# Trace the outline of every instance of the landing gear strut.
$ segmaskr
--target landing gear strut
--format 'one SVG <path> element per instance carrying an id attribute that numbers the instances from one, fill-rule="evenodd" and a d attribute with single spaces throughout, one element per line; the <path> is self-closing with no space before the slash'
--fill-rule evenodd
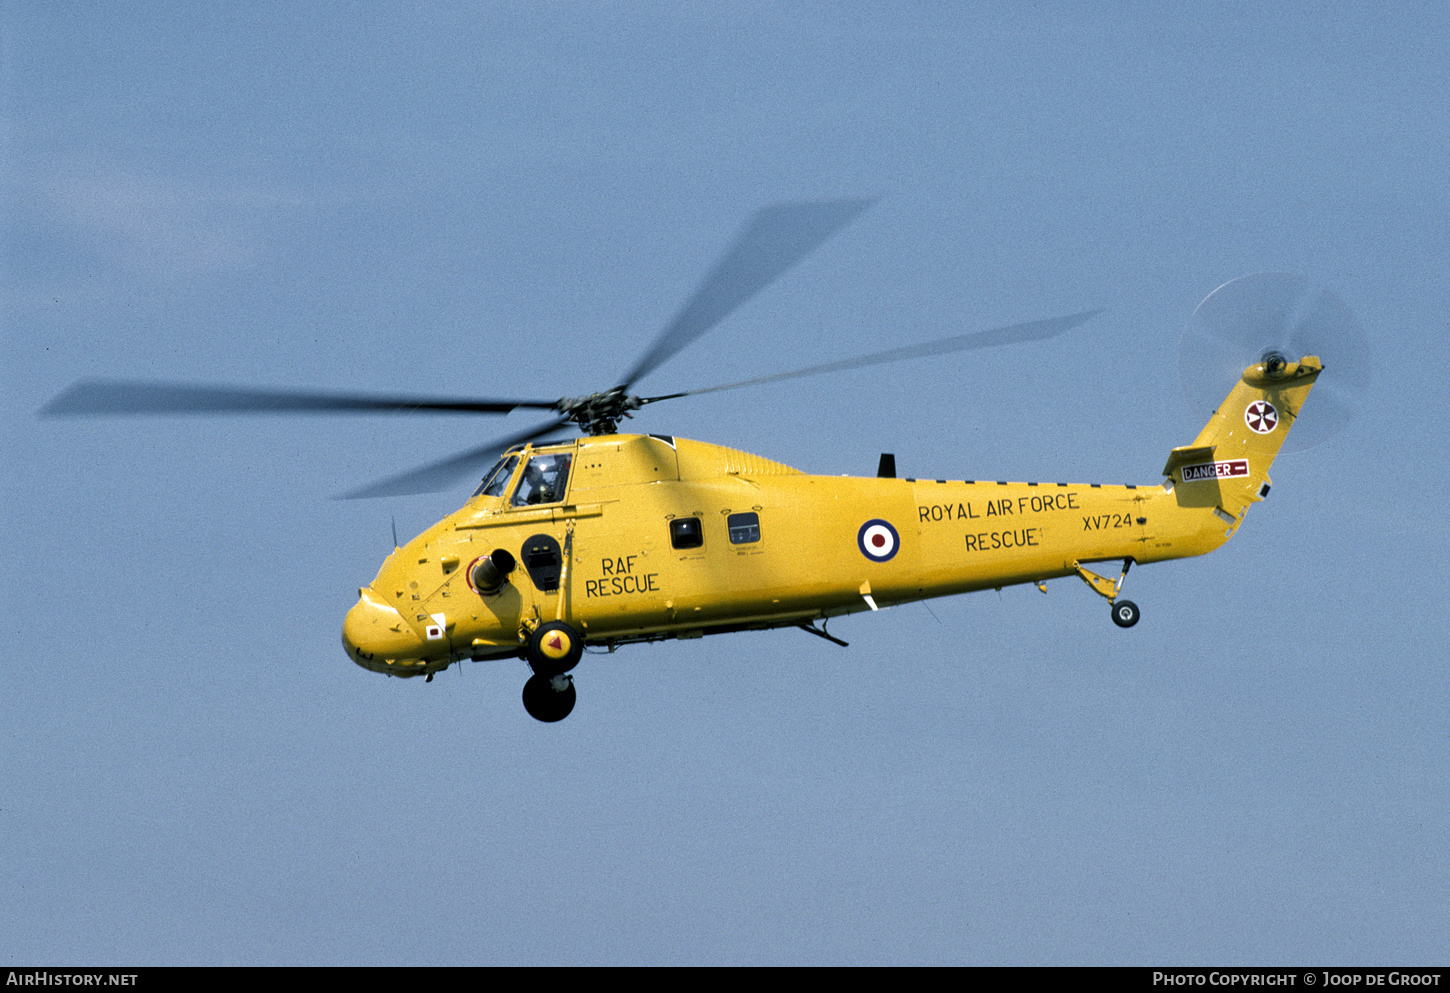
<path id="1" fill-rule="evenodd" d="M 569 625 L 561 621 L 552 621 L 541 625 L 532 632 L 525 643 L 524 655 L 534 673 L 525 685 L 522 696 L 526 711 L 537 720 L 544 722 L 556 722 L 569 715 L 576 703 L 576 692 L 569 673 L 583 656 L 584 638 Z"/>
<path id="2" fill-rule="evenodd" d="M 1132 558 L 1124 558 L 1121 575 L 1115 581 L 1093 572 L 1076 562 L 1072 563 L 1080 577 L 1096 592 L 1110 601 L 1112 605 L 1111 616 L 1114 623 L 1121 628 L 1129 628 L 1135 625 L 1140 617 L 1139 607 L 1131 601 L 1117 599 L 1124 581 L 1133 562 Z"/>

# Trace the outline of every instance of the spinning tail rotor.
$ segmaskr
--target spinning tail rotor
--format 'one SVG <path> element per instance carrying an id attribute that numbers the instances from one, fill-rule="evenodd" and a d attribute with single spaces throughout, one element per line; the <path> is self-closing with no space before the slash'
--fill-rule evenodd
<path id="1" fill-rule="evenodd" d="M 1371 360 L 1368 343 L 1352 311 L 1329 290 L 1312 285 L 1304 278 L 1279 272 L 1244 276 L 1224 284 L 1207 296 L 1193 314 L 1180 342 L 1180 377 L 1183 393 L 1198 415 L 1212 411 L 1239 380 L 1246 366 L 1262 361 L 1295 360 L 1307 355 L 1319 356 L 1324 365 L 1309 412 L 1295 426 L 1281 451 L 1302 451 L 1327 441 L 1346 427 L 1364 403 L 1370 379 Z"/>

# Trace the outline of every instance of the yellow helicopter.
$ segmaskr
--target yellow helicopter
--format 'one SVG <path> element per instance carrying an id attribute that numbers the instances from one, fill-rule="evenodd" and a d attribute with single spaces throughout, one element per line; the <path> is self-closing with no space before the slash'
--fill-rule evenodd
<path id="1" fill-rule="evenodd" d="M 44 415 L 418 411 L 498 414 L 522 407 L 553 411 L 547 423 L 347 495 L 365 497 L 435 491 L 488 470 L 465 505 L 391 553 L 344 620 L 341 639 L 349 658 L 370 671 L 405 677 L 432 675 L 458 661 L 522 657 L 532 670 L 522 693 L 527 713 L 546 723 L 567 717 L 577 699 L 572 673 L 586 646 L 612 651 L 625 644 L 791 626 L 844 646 L 824 628 L 829 618 L 917 600 L 987 589 L 1077 575 L 1111 604 L 1111 620 L 1125 629 L 1138 622 L 1139 608 L 1119 595 L 1131 565 L 1204 554 L 1232 537 L 1249 507 L 1269 493 L 1268 471 L 1323 367 L 1317 357 L 1269 351 L 1245 370 L 1194 442 L 1170 452 L 1160 485 L 1117 485 L 896 478 L 894 456 L 882 454 L 875 478 L 819 477 L 749 453 L 664 434 L 618 434 L 620 419 L 662 400 L 874 364 L 1054 337 L 1094 316 L 1091 312 L 969 334 L 701 390 L 644 398 L 631 393 L 631 386 L 743 304 L 870 205 L 868 199 L 784 204 L 758 212 L 657 341 L 612 390 L 562 400 L 432 399 L 103 380 L 81 381 L 46 405 Z M 584 435 L 567 440 L 541 440 L 572 422 Z"/>

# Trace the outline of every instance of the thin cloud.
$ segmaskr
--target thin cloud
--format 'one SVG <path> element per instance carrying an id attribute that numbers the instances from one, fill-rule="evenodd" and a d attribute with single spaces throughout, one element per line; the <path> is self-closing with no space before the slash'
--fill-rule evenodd
<path id="1" fill-rule="evenodd" d="M 22 174 L 16 177 L 16 202 L 25 207 L 31 222 L 73 243 L 75 247 L 134 273 L 139 271 L 168 282 L 208 272 L 249 268 L 265 257 L 266 231 L 280 213 L 313 203 L 298 195 L 225 181 L 205 182 L 151 174 L 123 167 L 69 162 L 42 173 Z"/>

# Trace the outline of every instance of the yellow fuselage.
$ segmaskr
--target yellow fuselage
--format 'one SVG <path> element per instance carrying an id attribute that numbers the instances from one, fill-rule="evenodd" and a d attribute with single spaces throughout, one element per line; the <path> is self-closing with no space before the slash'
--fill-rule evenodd
<path id="1" fill-rule="evenodd" d="M 1125 559 L 1141 564 L 1207 553 L 1231 537 L 1247 508 L 1267 491 L 1267 470 L 1320 367 L 1308 358 L 1291 366 L 1286 382 L 1255 380 L 1253 366 L 1194 444 L 1173 452 L 1164 484 L 1148 486 L 815 476 L 733 449 L 665 436 L 607 435 L 525 449 L 502 496 L 478 496 L 389 556 L 344 623 L 344 642 L 351 658 L 368 668 L 401 676 L 432 672 L 458 659 L 516 656 L 528 631 L 541 622 L 563 620 L 596 644 L 795 624 L 886 605 L 1078 574 L 1111 599 L 1111 584 L 1082 567 L 1087 563 Z M 563 499 L 548 505 L 513 506 L 510 500 L 529 456 L 568 452 L 573 466 Z M 472 565 L 500 548 L 519 563 L 498 592 L 479 593 L 470 582 Z M 1266 432 L 1247 427 L 1245 408 L 1266 397 L 1276 401 L 1284 423 Z M 677 547 L 682 530 L 699 540 L 693 547 Z M 731 525 L 754 514 L 754 530 Z"/>

